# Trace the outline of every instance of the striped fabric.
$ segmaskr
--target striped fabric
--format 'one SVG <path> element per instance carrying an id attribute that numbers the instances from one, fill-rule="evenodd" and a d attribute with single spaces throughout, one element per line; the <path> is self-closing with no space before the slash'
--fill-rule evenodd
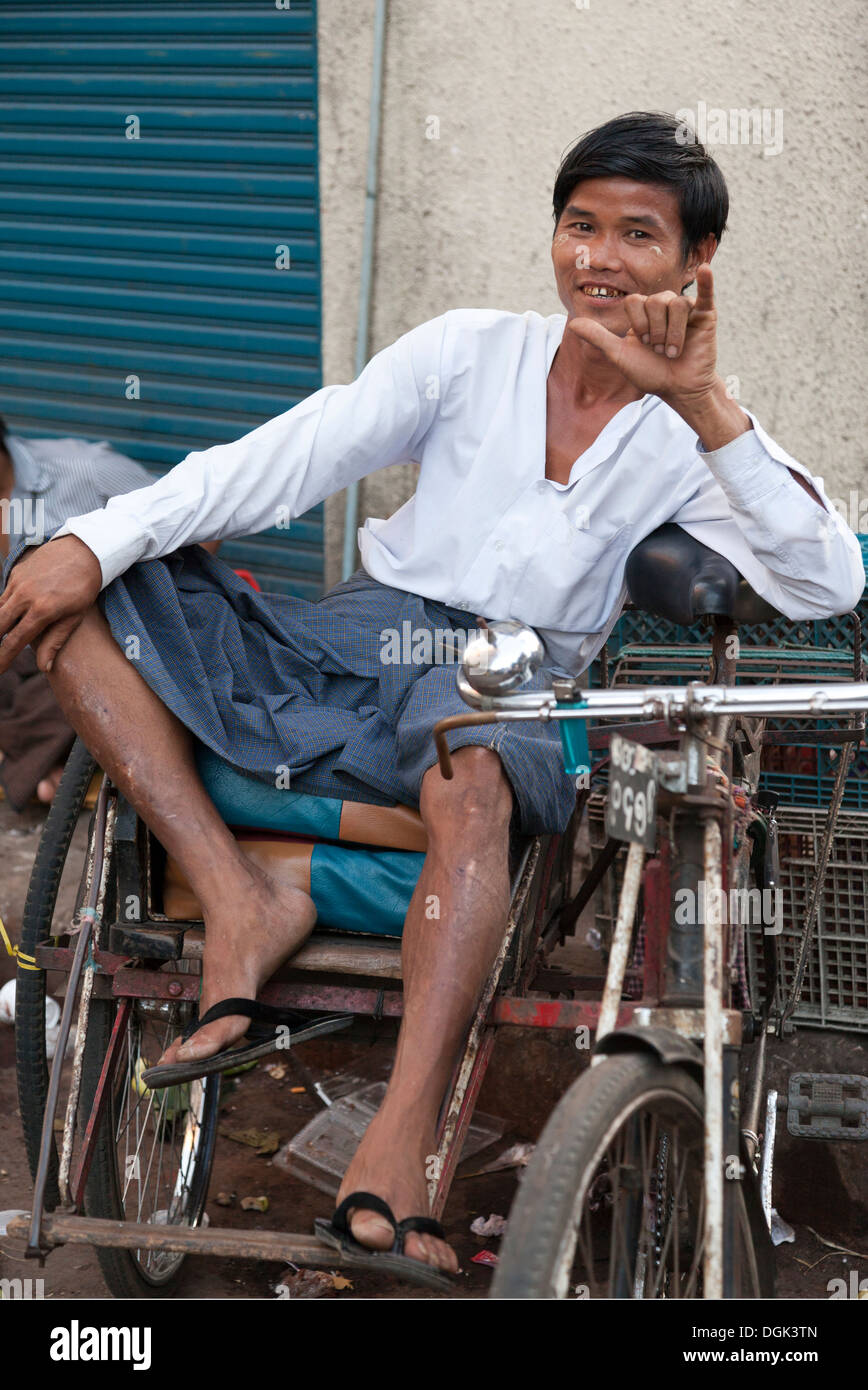
<path id="1" fill-rule="evenodd" d="M 155 480 L 140 464 L 113 450 L 107 442 L 95 442 L 74 438 L 50 439 L 25 439 L 7 433 L 4 443 L 12 461 L 15 482 L 10 507 L 10 557 L 21 541 L 40 542 L 70 517 L 104 507 L 110 497 L 148 486 Z"/>
<path id="2" fill-rule="evenodd" d="M 430 633 L 428 645 L 435 654 L 445 633 L 473 629 L 476 616 L 380 583 L 360 570 L 315 603 L 297 597 L 256 593 L 220 559 L 191 546 L 159 559 L 136 564 L 105 588 L 100 600 L 113 634 L 153 690 L 206 748 L 239 771 L 275 786 L 343 800 L 418 807 L 422 776 L 437 759 L 431 730 L 440 717 L 468 710 L 457 690 L 453 662 L 406 660 L 383 660 L 389 633 L 412 634 L 413 643 Z M 451 749 L 476 743 L 497 750 L 515 793 L 514 828 L 525 835 L 564 830 L 575 803 L 575 785 L 564 771 L 558 728 L 530 722 L 453 730 L 448 737 Z M 536 675 L 535 685 L 549 684 L 550 671 Z"/>

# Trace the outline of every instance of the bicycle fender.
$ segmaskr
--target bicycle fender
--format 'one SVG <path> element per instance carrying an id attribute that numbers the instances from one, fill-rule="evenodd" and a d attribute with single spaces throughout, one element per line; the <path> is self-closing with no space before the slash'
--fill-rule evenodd
<path id="1" fill-rule="evenodd" d="M 614 1055 L 643 1052 L 654 1054 L 665 1064 L 684 1065 L 695 1072 L 699 1079 L 703 1073 L 703 1051 L 696 1043 L 665 1027 L 645 1027 L 636 1025 L 623 1027 L 605 1035 L 594 1048 L 595 1055 Z"/>

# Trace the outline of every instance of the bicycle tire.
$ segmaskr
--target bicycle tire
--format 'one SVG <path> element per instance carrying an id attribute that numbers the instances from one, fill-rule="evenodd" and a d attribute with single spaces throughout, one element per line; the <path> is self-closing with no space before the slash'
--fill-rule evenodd
<path id="1" fill-rule="evenodd" d="M 567 1297 L 572 1259 L 570 1230 L 596 1175 L 609 1138 L 617 1127 L 661 1095 L 691 1111 L 700 1127 L 704 1104 L 701 1084 L 682 1067 L 665 1064 L 647 1052 L 611 1057 L 584 1072 L 567 1091 L 551 1115 L 524 1174 L 512 1208 L 491 1293 L 492 1298 L 550 1299 Z M 750 1297 L 774 1297 L 774 1278 L 767 1233 L 759 1232 L 752 1175 L 748 1173 L 737 1189 L 740 1225 L 752 1264 Z"/>
<path id="2" fill-rule="evenodd" d="M 47 815 L 32 868 L 22 920 L 20 952 L 33 957 L 38 944 L 50 936 L 60 882 L 78 819 L 97 764 L 80 739 L 76 739 L 65 765 L 63 775 Z M 30 1174 L 35 1181 L 48 1085 L 48 1065 L 45 1042 L 45 971 L 18 967 L 16 982 L 15 1042 L 19 1107 Z M 58 1161 L 56 1146 L 53 1142 L 45 1200 L 46 1209 L 52 1211 L 61 1200 L 57 1183 Z"/>
<path id="3" fill-rule="evenodd" d="M 94 1152 L 83 1201 L 88 1216 L 116 1221 L 129 1220 L 124 1202 L 124 1178 L 120 1172 L 119 1146 L 115 1131 L 117 1107 L 132 1080 L 121 1059 L 116 1071 L 114 1092 L 94 1140 Z M 150 1252 L 144 1261 L 140 1251 L 130 1248 L 96 1247 L 97 1258 L 108 1289 L 117 1298 L 164 1297 L 174 1295 L 186 1256 L 163 1252 L 161 1269 L 147 1267 L 149 1260 L 162 1252 Z M 189 1196 L 182 1221 L 171 1224 L 198 1225 L 204 1212 L 217 1138 L 221 1079 L 219 1075 L 206 1078 L 199 1093 L 201 1133 L 195 1159 Z M 82 1125 L 89 1115 L 118 1005 L 114 1000 L 93 999 L 83 1057 L 80 1114 Z M 136 1026 L 134 1014 L 128 1022 L 128 1036 L 133 1037 Z M 151 1093 L 158 1096 L 170 1095 L 170 1091 Z"/>

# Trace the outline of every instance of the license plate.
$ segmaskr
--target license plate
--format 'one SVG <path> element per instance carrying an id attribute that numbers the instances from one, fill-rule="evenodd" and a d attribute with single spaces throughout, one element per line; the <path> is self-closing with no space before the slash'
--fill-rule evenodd
<path id="1" fill-rule="evenodd" d="M 610 756 L 609 779 L 605 823 L 606 833 L 611 838 L 631 843 L 639 843 L 652 852 L 656 845 L 656 814 L 658 783 L 657 756 L 645 746 L 618 735 L 612 735 L 609 748 Z"/>

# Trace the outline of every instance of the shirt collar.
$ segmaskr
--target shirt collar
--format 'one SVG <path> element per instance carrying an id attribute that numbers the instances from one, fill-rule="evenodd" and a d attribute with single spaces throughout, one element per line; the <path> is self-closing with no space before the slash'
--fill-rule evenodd
<path id="1" fill-rule="evenodd" d="M 597 438 L 574 463 L 569 480 L 565 484 L 548 480 L 554 490 L 565 491 L 581 478 L 611 456 L 618 444 L 637 423 L 640 415 L 654 405 L 659 404 L 659 398 L 647 392 L 638 400 L 629 403 L 620 409 L 599 434 Z M 552 316 L 552 330 L 549 334 L 546 346 L 547 352 L 546 378 L 551 368 L 554 357 L 566 330 L 567 318 L 566 314 Z"/>
<path id="2" fill-rule="evenodd" d="M 24 493 L 38 494 L 47 490 L 50 480 L 47 469 L 36 458 L 22 438 L 7 434 L 4 444 L 12 460 L 15 482 L 15 490 Z"/>

